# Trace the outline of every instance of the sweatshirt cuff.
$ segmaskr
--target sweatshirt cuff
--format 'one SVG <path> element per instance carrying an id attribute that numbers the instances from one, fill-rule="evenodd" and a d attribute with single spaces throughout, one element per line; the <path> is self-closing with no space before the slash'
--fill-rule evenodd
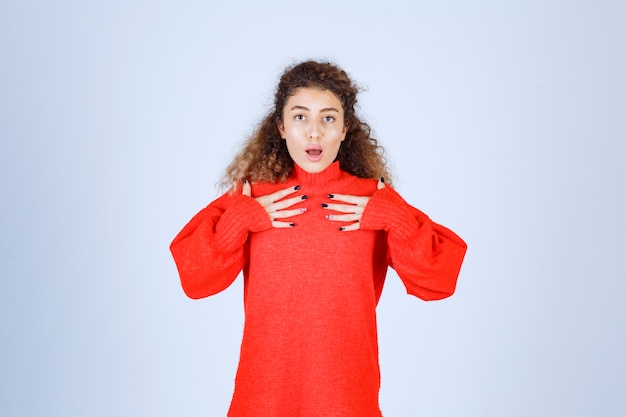
<path id="1" fill-rule="evenodd" d="M 257 232 L 270 229 L 272 226 L 271 221 L 265 209 L 254 199 L 250 197 L 242 195 L 238 195 L 233 198 L 231 206 L 224 212 L 215 227 L 216 238 L 223 250 L 228 251 L 233 250 L 243 245 L 247 239 L 249 232 Z"/>
<path id="2" fill-rule="evenodd" d="M 390 187 L 385 187 L 375 192 L 371 197 L 363 213 L 361 221 L 361 229 L 366 230 L 384 230 L 390 233 L 394 238 L 403 239 L 410 239 L 418 233 L 423 223 L 428 221 L 428 217 L 424 214 L 410 206 L 397 192 Z"/>

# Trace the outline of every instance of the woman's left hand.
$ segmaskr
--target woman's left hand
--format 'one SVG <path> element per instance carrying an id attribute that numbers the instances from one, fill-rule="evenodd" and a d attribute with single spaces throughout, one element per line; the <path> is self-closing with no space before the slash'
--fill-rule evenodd
<path id="1" fill-rule="evenodd" d="M 351 222 L 350 224 L 339 227 L 339 230 L 344 231 L 352 231 L 360 229 L 360 220 L 367 204 L 370 198 L 369 196 L 360 196 L 337 194 L 329 194 L 328 197 L 334 201 L 338 201 L 342 203 L 324 203 L 322 206 L 326 209 L 346 214 L 330 214 L 326 216 L 326 219 L 333 221 L 344 222 Z M 377 189 L 379 190 L 385 187 L 384 181 L 383 177 L 377 184 Z"/>

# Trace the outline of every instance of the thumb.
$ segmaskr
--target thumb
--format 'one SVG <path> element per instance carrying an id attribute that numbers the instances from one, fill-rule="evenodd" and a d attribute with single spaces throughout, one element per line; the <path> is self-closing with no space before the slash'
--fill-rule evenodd
<path id="1" fill-rule="evenodd" d="M 243 180 L 242 178 L 242 195 L 244 195 L 250 197 L 251 195 L 251 187 L 249 182 L 244 178 Z"/>
<path id="2" fill-rule="evenodd" d="M 377 189 L 379 190 L 385 188 L 385 182 L 384 177 L 381 177 L 377 185 Z"/>

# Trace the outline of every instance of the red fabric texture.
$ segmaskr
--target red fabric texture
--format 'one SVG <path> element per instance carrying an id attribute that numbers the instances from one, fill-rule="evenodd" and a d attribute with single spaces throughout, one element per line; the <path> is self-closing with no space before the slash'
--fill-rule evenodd
<path id="1" fill-rule="evenodd" d="M 192 298 L 204 298 L 228 288 L 243 269 L 245 322 L 234 392 L 228 417 L 381 417 L 378 401 L 380 382 L 376 317 L 376 308 L 383 286 L 388 266 L 392 266 L 401 278 L 408 292 L 424 300 L 442 299 L 453 294 L 467 245 L 450 230 L 431 221 L 425 214 L 406 203 L 390 186 L 377 191 L 377 180 L 358 178 L 343 172 L 336 161 L 322 173 L 310 174 L 297 167 L 285 184 L 252 183 L 252 197 L 266 195 L 289 186 L 302 185 L 301 189 L 292 195 L 308 195 L 307 199 L 293 207 L 307 207 L 307 212 L 286 220 L 295 222 L 295 227 L 283 229 L 273 228 L 266 212 L 254 199 L 237 192 L 224 194 L 194 216 L 173 241 L 170 248 L 177 266 L 185 293 Z M 321 207 L 321 203 L 332 203 L 327 194 L 371 195 L 361 220 L 361 231 L 338 231 L 341 223 L 328 220 L 324 216 L 333 213 Z"/>

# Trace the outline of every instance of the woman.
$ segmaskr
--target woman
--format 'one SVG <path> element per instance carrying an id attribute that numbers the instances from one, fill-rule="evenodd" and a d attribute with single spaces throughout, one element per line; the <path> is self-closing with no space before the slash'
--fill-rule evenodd
<path id="1" fill-rule="evenodd" d="M 288 68 L 281 76 L 275 95 L 274 107 L 229 166 L 222 183 L 231 189 L 194 216 L 170 245 L 185 293 L 192 298 L 206 297 L 226 289 L 243 269 L 245 322 L 234 392 L 228 416 L 233 417 L 250 416 L 261 417 L 328 416 L 381 417 L 378 401 L 380 382 L 376 320 L 376 309 L 388 266 L 394 267 L 409 293 L 428 301 L 453 295 L 466 247 L 462 239 L 448 229 L 431 221 L 426 215 L 403 200 L 384 180 L 389 178 L 381 146 L 370 135 L 370 128 L 354 114 L 358 91 L 346 73 L 335 65 L 308 61 Z"/>

